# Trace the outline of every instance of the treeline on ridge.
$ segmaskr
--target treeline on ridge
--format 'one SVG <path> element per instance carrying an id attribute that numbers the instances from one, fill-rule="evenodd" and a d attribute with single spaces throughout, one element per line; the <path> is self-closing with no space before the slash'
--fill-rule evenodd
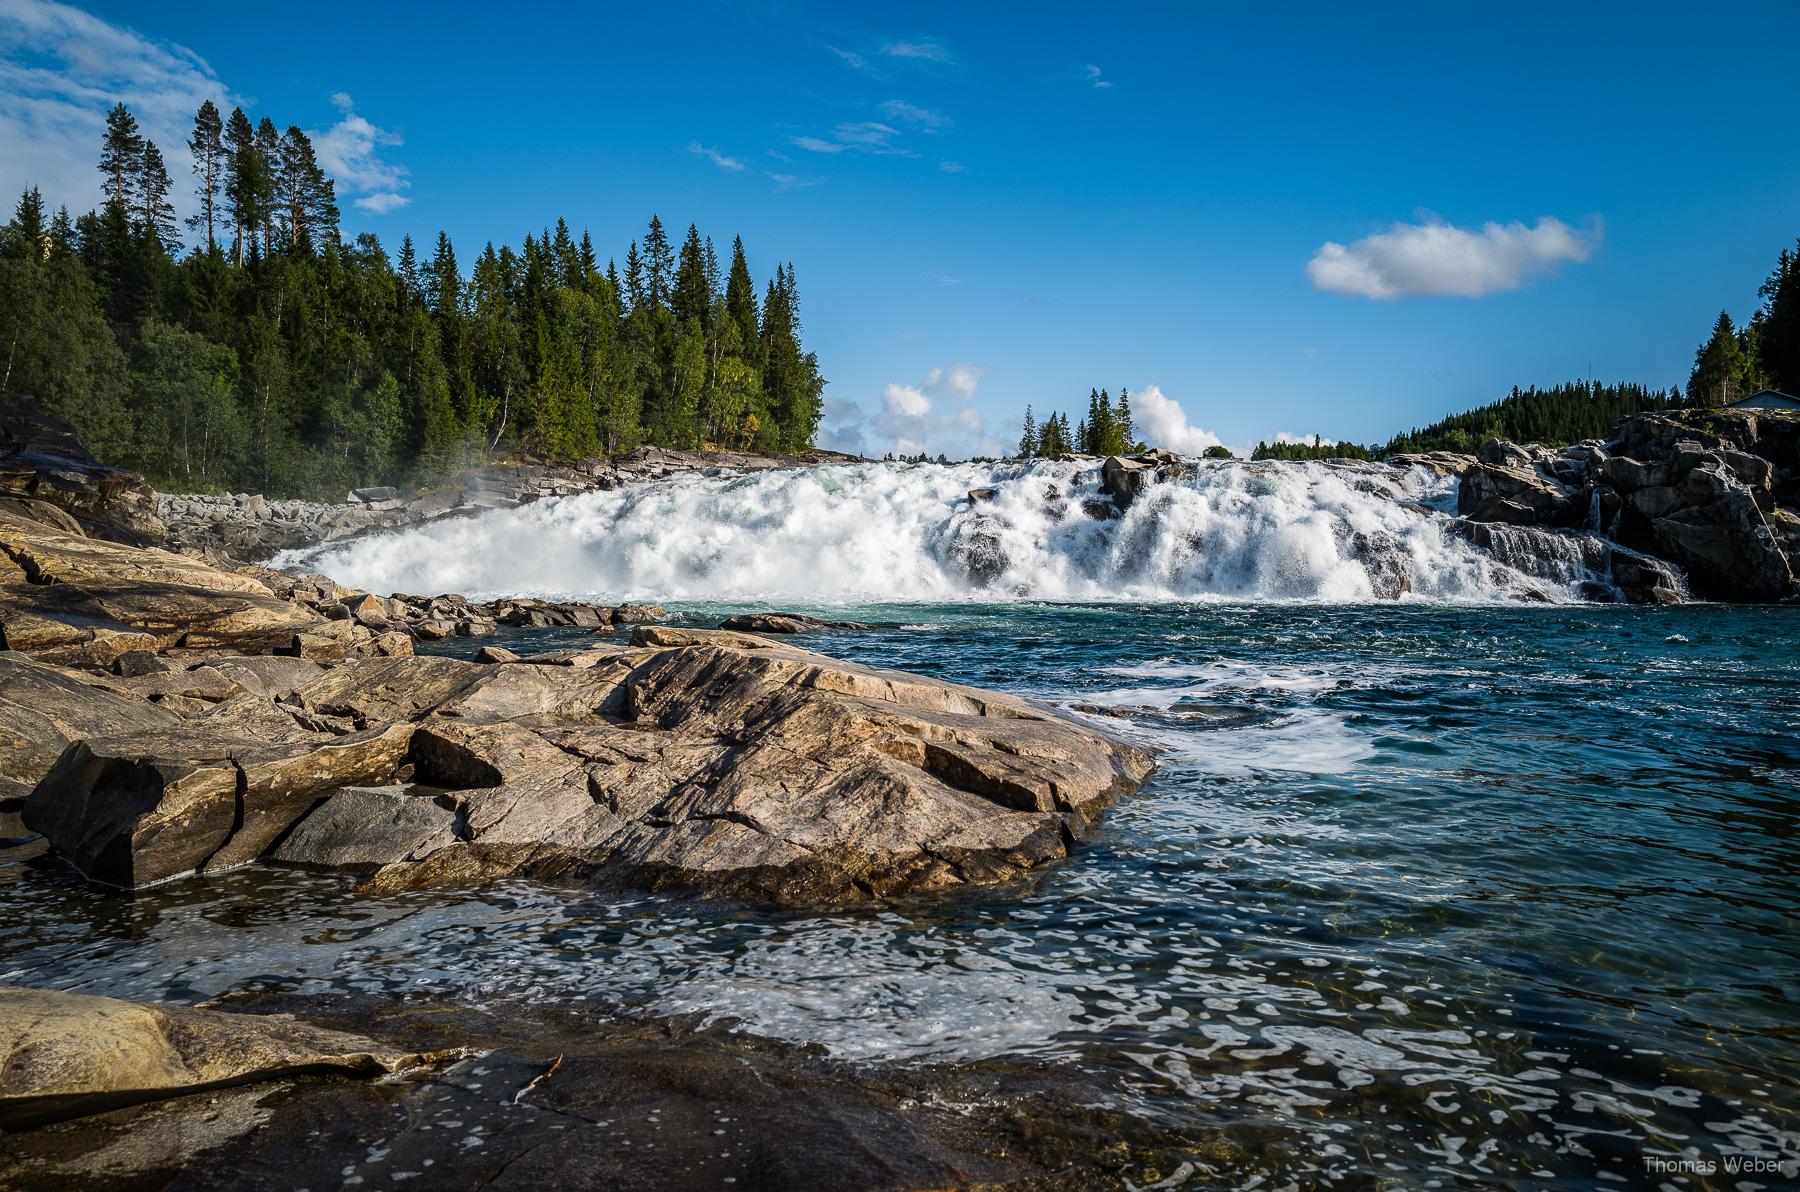
<path id="1" fill-rule="evenodd" d="M 691 225 L 677 247 L 657 216 L 619 264 L 601 260 L 586 231 L 576 239 L 565 220 L 513 247 L 485 245 L 466 274 L 446 233 L 422 256 L 407 236 L 393 259 L 372 233 L 342 239 L 335 191 L 302 129 L 220 113 L 209 100 L 197 113 L 191 142 L 197 208 L 185 257 L 162 154 L 122 103 L 109 113 L 98 165 L 105 185 L 102 207 L 72 219 L 66 207 L 50 214 L 37 188 L 27 189 L 0 235 L 0 389 L 35 394 L 49 411 L 69 419 L 99 457 L 142 471 L 162 487 L 330 496 L 361 485 L 422 483 L 499 452 L 563 462 L 643 445 L 797 451 L 809 447 L 819 421 L 825 382 L 802 340 L 794 267 L 780 264 L 759 297 L 739 239 L 722 267 L 711 240 Z"/>

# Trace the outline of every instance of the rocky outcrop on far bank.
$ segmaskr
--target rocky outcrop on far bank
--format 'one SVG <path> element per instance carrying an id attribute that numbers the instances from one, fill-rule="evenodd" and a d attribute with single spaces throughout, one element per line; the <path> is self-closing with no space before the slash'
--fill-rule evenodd
<path id="1" fill-rule="evenodd" d="M 1561 532 L 1595 532 L 1641 555 L 1681 569 L 1697 595 L 1717 600 L 1777 602 L 1800 599 L 1800 416 L 1776 411 L 1703 410 L 1641 415 L 1621 421 L 1609 440 L 1555 449 L 1490 441 L 1462 472 L 1458 511 L 1470 521 Z M 1645 567 L 1641 558 L 1626 560 L 1629 568 Z"/>

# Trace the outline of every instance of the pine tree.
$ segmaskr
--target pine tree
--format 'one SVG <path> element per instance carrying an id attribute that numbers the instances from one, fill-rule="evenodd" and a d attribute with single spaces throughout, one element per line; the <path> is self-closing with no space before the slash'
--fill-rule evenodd
<path id="1" fill-rule="evenodd" d="M 1019 457 L 1026 459 L 1034 458 L 1039 453 L 1039 431 L 1030 405 L 1027 404 L 1019 447 Z"/>
<path id="2" fill-rule="evenodd" d="M 248 252 L 253 252 L 252 240 L 261 217 L 257 204 L 263 188 L 264 165 L 257 151 L 254 130 L 242 108 L 235 108 L 227 121 L 224 139 L 226 155 L 224 189 L 225 202 L 233 223 L 233 261 L 241 268 Z"/>
<path id="3" fill-rule="evenodd" d="M 264 256 L 272 255 L 276 244 L 275 225 L 279 209 L 280 136 L 272 120 L 265 116 L 257 124 L 254 137 L 254 145 L 258 166 L 255 178 L 257 189 L 255 200 L 259 225 L 258 229 L 261 251 Z"/>
<path id="4" fill-rule="evenodd" d="M 153 141 L 145 139 L 143 143 L 143 157 L 138 186 L 139 202 L 139 229 L 146 240 L 173 256 L 180 248 L 176 218 L 169 196 L 172 186 L 161 152 Z"/>
<path id="5" fill-rule="evenodd" d="M 1130 405 L 1128 389 L 1122 387 L 1116 415 L 1116 421 L 1122 452 L 1131 452 L 1137 450 L 1137 437 Z"/>
<path id="6" fill-rule="evenodd" d="M 227 151 L 223 137 L 224 126 L 217 108 L 210 99 L 204 101 L 196 113 L 193 133 L 188 143 L 196 179 L 195 193 L 200 203 L 199 210 L 187 220 L 188 226 L 197 232 L 204 229 L 206 246 L 209 253 L 217 251 L 216 226 L 219 200 L 224 182 Z"/>
<path id="7" fill-rule="evenodd" d="M 115 105 L 108 114 L 98 170 L 106 177 L 107 201 L 123 210 L 128 211 L 134 208 L 138 182 L 142 174 L 145 141 L 139 132 L 137 121 L 122 102 Z"/>

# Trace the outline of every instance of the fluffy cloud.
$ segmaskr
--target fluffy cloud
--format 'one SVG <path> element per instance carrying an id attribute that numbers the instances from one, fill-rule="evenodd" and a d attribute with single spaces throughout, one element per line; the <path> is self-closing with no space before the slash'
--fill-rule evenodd
<path id="1" fill-rule="evenodd" d="M 929 413 L 932 407 L 931 400 L 924 394 L 922 386 L 908 386 L 890 382 L 884 389 L 882 396 L 883 407 L 887 414 L 899 418 L 920 418 Z"/>
<path id="2" fill-rule="evenodd" d="M 1387 231 L 1366 237 L 1348 245 L 1327 241 L 1306 266 L 1316 290 L 1384 300 L 1421 296 L 1453 296 L 1474 297 L 1521 288 L 1537 276 L 1554 272 L 1562 263 L 1586 261 L 1602 237 L 1599 222 L 1582 232 L 1554 218 L 1544 216 L 1535 224 L 1487 222 L 1477 231 L 1434 220 L 1418 224 L 1397 224 Z"/>
<path id="3" fill-rule="evenodd" d="M 1150 385 L 1132 394 L 1132 408 L 1134 424 L 1139 436 L 1148 446 L 1164 448 L 1183 455 L 1200 455 L 1209 447 L 1223 445 L 1221 439 L 1213 432 L 1193 426 L 1179 402 L 1166 396 L 1157 385 Z"/>
<path id="4" fill-rule="evenodd" d="M 340 194 L 357 196 L 352 201 L 357 208 L 376 214 L 385 214 L 408 204 L 411 200 L 402 193 L 411 185 L 404 167 L 383 159 L 382 150 L 402 144 L 401 136 L 373 124 L 355 111 L 352 96 L 339 91 L 330 98 L 341 114 L 337 123 L 325 131 L 310 133 L 320 165 L 334 178 Z"/>
<path id="5" fill-rule="evenodd" d="M 192 163 L 185 147 L 196 108 L 210 98 L 226 112 L 242 100 L 232 94 L 205 60 L 183 46 L 153 39 L 69 6 L 44 0 L 7 0 L 0 4 L 0 191 L 8 202 L 28 185 L 38 185 L 50 205 L 66 204 L 77 213 L 101 201 L 101 179 L 95 167 L 106 113 L 115 102 L 124 102 L 134 113 L 144 134 L 157 143 L 177 184 L 174 201 L 183 215 L 194 208 L 187 180 Z"/>
<path id="6" fill-rule="evenodd" d="M 1101 68 L 1093 64 L 1087 64 L 1084 68 L 1083 77 L 1088 80 L 1094 89 L 1111 89 L 1115 85 L 1110 81 L 1105 79 Z"/>
<path id="7" fill-rule="evenodd" d="M 853 402 L 828 402 L 819 441 L 822 446 L 861 453 L 945 454 L 953 458 L 1004 454 L 1005 446 L 987 432 L 981 412 L 973 402 L 987 367 L 966 362 L 933 369 L 917 384 L 889 383 L 881 392 L 881 412 L 871 419 Z"/>

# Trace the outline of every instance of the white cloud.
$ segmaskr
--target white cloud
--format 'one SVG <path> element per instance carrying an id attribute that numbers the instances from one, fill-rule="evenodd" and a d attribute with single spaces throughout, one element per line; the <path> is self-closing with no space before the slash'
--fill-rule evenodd
<path id="1" fill-rule="evenodd" d="M 402 192 L 411 186 L 406 167 L 382 159 L 382 150 L 402 145 L 402 137 L 378 126 L 356 113 L 351 95 L 341 91 L 331 95 L 331 101 L 342 113 L 338 122 L 325 132 L 309 132 L 320 164 L 335 180 L 339 194 L 359 196 L 352 201 L 359 209 L 382 215 L 406 205 L 411 201 Z"/>
<path id="2" fill-rule="evenodd" d="M 1337 446 L 1340 441 L 1333 438 L 1321 436 L 1314 434 L 1296 434 L 1291 432 L 1281 431 L 1276 433 L 1270 441 L 1277 444 L 1312 445 Z"/>
<path id="3" fill-rule="evenodd" d="M 942 113 L 897 99 L 884 102 L 880 110 L 890 119 L 933 133 L 948 126 L 953 122 Z"/>
<path id="4" fill-rule="evenodd" d="M 931 41 L 900 40 L 881 46 L 881 53 L 891 58 L 939 63 L 950 63 L 953 59 L 953 55 L 948 48 L 939 43 Z"/>
<path id="5" fill-rule="evenodd" d="M 929 413 L 932 407 L 931 401 L 924 393 L 921 387 L 890 383 L 884 388 L 882 396 L 883 407 L 888 414 L 906 418 L 919 418 Z"/>
<path id="6" fill-rule="evenodd" d="M 1158 386 L 1150 385 L 1132 394 L 1132 408 L 1134 424 L 1139 437 L 1150 447 L 1167 449 L 1182 455 L 1200 455 L 1209 447 L 1223 445 L 1222 440 L 1212 432 L 1192 425 L 1180 403 L 1164 395 Z"/>
<path id="7" fill-rule="evenodd" d="M 951 160 L 941 160 L 938 165 L 940 171 L 951 174 L 963 174 L 968 172 L 968 167 L 962 162 Z"/>
<path id="8" fill-rule="evenodd" d="M 954 458 L 1004 454 L 1004 445 L 987 433 L 981 412 L 973 402 L 987 366 L 963 362 L 932 370 L 916 385 L 892 383 L 882 389 L 882 413 L 872 420 L 872 430 L 878 438 L 877 449 L 901 454 L 942 453 Z"/>
<path id="9" fill-rule="evenodd" d="M 741 159 L 726 154 L 716 147 L 705 146 L 696 141 L 690 143 L 688 147 L 689 152 L 702 157 L 722 169 L 733 172 L 743 171 L 746 167 Z"/>
<path id="10" fill-rule="evenodd" d="M 861 408 L 853 403 L 839 399 L 827 398 L 822 402 L 822 420 L 814 440 L 816 445 L 824 449 L 858 455 L 866 455 L 865 431 L 867 418 Z"/>
<path id="11" fill-rule="evenodd" d="M 1093 64 L 1087 64 L 1083 71 L 1083 77 L 1087 79 L 1095 89 L 1113 89 L 1114 83 L 1105 79 L 1101 68 Z"/>
<path id="12" fill-rule="evenodd" d="M 378 192 L 353 199 L 353 205 L 358 208 L 376 214 L 385 214 L 410 204 L 410 199 L 403 195 L 393 192 Z"/>
<path id="13" fill-rule="evenodd" d="M 917 158 L 919 153 L 890 143 L 900 132 L 892 126 L 874 121 L 840 123 L 834 128 L 830 139 L 807 135 L 789 137 L 791 144 L 811 152 L 834 155 L 849 152 Z"/>
<path id="14" fill-rule="evenodd" d="M 6 204 L 27 186 L 38 185 L 51 207 L 65 204 L 78 213 L 100 203 L 101 178 L 95 167 L 107 110 L 123 101 L 137 118 L 142 133 L 158 144 L 176 186 L 173 199 L 180 215 L 192 212 L 191 160 L 185 145 L 196 109 L 209 98 L 225 112 L 244 102 L 227 88 L 206 61 L 182 45 L 154 39 L 69 6 L 44 0 L 0 1 L 0 192 Z"/>
<path id="15" fill-rule="evenodd" d="M 1597 220 L 1585 233 L 1549 216 L 1534 224 L 1488 222 L 1478 230 L 1458 227 L 1434 218 L 1419 224 L 1396 224 L 1388 231 L 1365 237 L 1349 245 L 1325 242 L 1306 268 L 1314 289 L 1386 301 L 1417 296 L 1453 296 L 1474 297 L 1521 288 L 1537 276 L 1554 272 L 1562 263 L 1587 261 L 1603 234 Z"/>

